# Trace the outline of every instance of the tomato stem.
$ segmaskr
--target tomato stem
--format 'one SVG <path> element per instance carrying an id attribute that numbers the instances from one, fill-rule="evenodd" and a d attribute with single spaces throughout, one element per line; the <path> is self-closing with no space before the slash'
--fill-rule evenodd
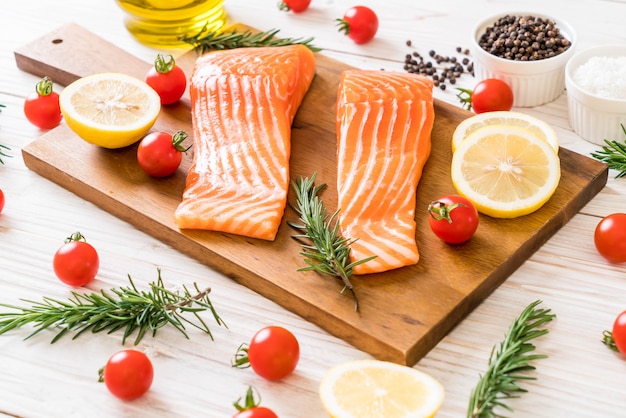
<path id="1" fill-rule="evenodd" d="M 178 130 L 180 131 L 175 132 L 173 136 L 172 137 L 172 143 L 174 147 L 174 148 L 180 152 L 186 152 L 191 148 L 191 144 L 187 147 L 183 146 L 182 143 L 187 137 L 188 136 L 186 132 L 182 130 Z"/>
<path id="2" fill-rule="evenodd" d="M 243 342 L 238 348 L 235 354 L 231 363 L 231 367 L 242 368 L 246 368 L 250 367 L 250 364 L 248 356 L 248 351 L 249 345 Z"/>
<path id="3" fill-rule="evenodd" d="M 436 220 L 445 220 L 449 223 L 453 222 L 451 218 L 450 214 L 455 208 L 460 207 L 465 207 L 466 205 L 462 203 L 455 203 L 447 206 L 444 202 L 439 201 L 435 201 L 430 203 L 428 208 L 428 212 L 431 217 Z"/>
<path id="4" fill-rule="evenodd" d="M 99 367 L 98 374 L 98 381 L 99 383 L 103 383 L 104 381 L 104 366 L 100 368 Z"/>
<path id="5" fill-rule="evenodd" d="M 338 29 L 339 32 L 343 32 L 346 36 L 347 35 L 350 33 L 350 26 L 348 22 L 345 19 L 339 18 L 336 19 L 337 23 Z"/>
<path id="6" fill-rule="evenodd" d="M 49 79 L 46 75 L 44 78 L 39 81 L 36 85 L 36 91 L 39 96 L 47 96 L 51 94 L 53 90 L 53 83 L 50 78 Z"/>
<path id="7" fill-rule="evenodd" d="M 613 351 L 618 352 L 620 352 L 619 351 L 615 342 L 612 332 L 607 330 L 604 330 L 602 335 L 603 335 L 602 343 L 607 347 Z"/>
<path id="8" fill-rule="evenodd" d="M 471 102 L 473 94 L 473 91 L 470 89 L 461 88 L 457 88 L 458 92 L 457 97 L 461 103 L 463 108 L 467 110 L 471 110 Z"/>
<path id="9" fill-rule="evenodd" d="M 175 60 L 172 55 L 165 56 L 161 54 L 158 54 L 154 61 L 154 65 L 157 72 L 162 74 L 166 74 L 170 72 L 174 68 L 175 64 Z"/>
<path id="10" fill-rule="evenodd" d="M 261 397 L 258 393 L 258 400 L 255 395 L 255 391 L 252 386 L 248 386 L 245 397 L 245 401 L 244 405 L 240 405 L 241 397 L 236 400 L 233 404 L 236 409 L 241 412 L 247 410 L 255 408 L 259 406 L 261 402 Z"/>
<path id="11" fill-rule="evenodd" d="M 86 242 L 86 238 L 79 232 L 78 231 L 73 233 L 68 237 L 66 238 L 64 242 L 67 243 L 69 243 L 75 241 L 82 241 Z"/>

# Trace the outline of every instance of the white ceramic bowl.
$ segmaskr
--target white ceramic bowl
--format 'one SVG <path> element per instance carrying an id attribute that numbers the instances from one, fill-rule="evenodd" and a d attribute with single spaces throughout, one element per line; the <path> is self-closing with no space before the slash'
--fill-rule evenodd
<path id="1" fill-rule="evenodd" d="M 569 121 L 574 131 L 585 140 L 597 144 L 604 145 L 604 139 L 622 141 L 626 139 L 620 124 L 626 125 L 626 98 L 609 98 L 586 90 L 576 83 L 574 78 L 575 72 L 580 66 L 588 62 L 591 57 L 626 57 L 626 43 L 593 47 L 577 52 L 567 64 L 565 69 L 568 104 Z"/>
<path id="2" fill-rule="evenodd" d="M 514 107 L 533 107 L 553 101 L 561 95 L 565 89 L 564 74 L 565 65 L 574 53 L 576 42 L 576 33 L 568 23 L 544 14 L 525 11 L 517 12 L 500 13 L 487 18 L 476 25 L 472 33 L 471 46 L 474 59 L 474 70 L 475 78 L 479 81 L 489 78 L 496 78 L 505 81 L 512 89 L 514 96 Z M 554 21 L 561 34 L 571 42 L 570 47 L 560 54 L 553 57 L 534 61 L 517 61 L 498 57 L 484 50 L 479 44 L 479 40 L 488 27 L 492 26 L 501 17 L 506 15 L 517 16 L 532 16 L 550 19 Z"/>

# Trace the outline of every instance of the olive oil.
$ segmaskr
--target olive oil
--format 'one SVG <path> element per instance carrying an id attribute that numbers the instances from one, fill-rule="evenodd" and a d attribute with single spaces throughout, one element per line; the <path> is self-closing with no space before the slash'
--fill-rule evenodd
<path id="1" fill-rule="evenodd" d="M 223 5 L 225 0 L 116 0 L 117 4 L 128 14 L 124 23 L 129 32 L 135 36 L 140 43 L 159 48 L 167 48 L 189 46 L 178 39 L 182 36 L 196 34 L 206 27 L 207 31 L 219 31 L 226 25 L 226 13 Z"/>

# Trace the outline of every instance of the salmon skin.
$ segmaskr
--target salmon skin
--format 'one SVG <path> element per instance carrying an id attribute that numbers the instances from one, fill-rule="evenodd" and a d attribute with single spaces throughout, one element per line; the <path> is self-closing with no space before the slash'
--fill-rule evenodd
<path id="1" fill-rule="evenodd" d="M 190 90 L 193 133 L 193 156 L 181 202 L 175 211 L 175 224 L 182 229 L 197 229 L 219 231 L 267 240 L 274 240 L 284 213 L 289 183 L 289 162 L 291 147 L 291 125 L 298 109 L 313 80 L 315 72 L 315 58 L 313 53 L 302 44 L 280 47 L 244 48 L 207 53 L 197 59 L 190 80 Z"/>
<path id="2" fill-rule="evenodd" d="M 417 263 L 419 259 L 416 237 L 415 208 L 416 204 L 416 190 L 422 171 L 431 151 L 431 133 L 434 120 L 433 81 L 420 75 L 387 71 L 349 70 L 342 73 L 337 100 L 337 175 L 339 222 L 343 237 L 351 241 L 351 262 L 373 256 L 377 257 L 367 262 L 356 266 L 352 271 L 356 274 L 366 274 L 386 271 Z"/>

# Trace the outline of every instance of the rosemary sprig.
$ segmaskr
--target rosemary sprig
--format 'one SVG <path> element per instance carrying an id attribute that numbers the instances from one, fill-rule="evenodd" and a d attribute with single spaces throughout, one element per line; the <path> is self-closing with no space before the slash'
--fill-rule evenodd
<path id="1" fill-rule="evenodd" d="M 626 176 L 626 142 L 620 142 L 613 140 L 609 140 L 605 139 L 604 142 L 607 144 L 601 148 L 603 149 L 590 154 L 591 156 L 607 164 L 610 169 L 618 170 L 618 174 L 614 178 L 618 178 Z M 622 129 L 626 136 L 626 128 L 622 123 L 621 125 Z"/>
<path id="2" fill-rule="evenodd" d="M 2 157 L 12 157 L 11 155 L 4 152 L 4 150 L 10 150 L 10 148 L 9 147 L 2 144 L 0 144 L 0 164 L 4 164 L 4 162 L 2 159 Z"/>
<path id="3" fill-rule="evenodd" d="M 90 330 L 94 333 L 106 331 L 110 334 L 123 329 L 122 343 L 137 330 L 134 343 L 136 346 L 149 331 L 154 338 L 158 329 L 169 324 L 179 330 L 185 337 L 189 338 L 185 330 L 185 323 L 193 326 L 208 334 L 213 339 L 210 329 L 198 314 L 209 309 L 220 326 L 225 324 L 215 310 L 209 298 L 210 288 L 202 290 L 194 283 L 194 294 L 184 285 L 182 293 L 164 288 L 159 269 L 157 281 L 149 283 L 150 291 L 139 291 L 129 274 L 130 286 L 110 290 L 113 294 L 103 290 L 98 293 L 85 294 L 72 291 L 72 297 L 65 301 L 44 297 L 41 302 L 22 300 L 32 305 L 23 307 L 7 304 L 0 304 L 3 307 L 16 310 L 18 312 L 0 312 L 0 335 L 28 324 L 34 324 L 35 330 L 24 339 L 30 338 L 47 328 L 56 328 L 60 330 L 50 343 L 54 343 L 70 331 L 75 333 L 73 339 Z M 195 322 L 185 318 L 182 314 L 189 314 L 196 318 Z"/>
<path id="4" fill-rule="evenodd" d="M 300 178 L 292 182 L 292 187 L 296 195 L 296 203 L 291 205 L 300 217 L 300 223 L 288 222 L 290 226 L 301 233 L 291 237 L 299 241 L 303 250 L 299 253 L 305 258 L 306 266 L 297 271 L 315 271 L 321 274 L 333 276 L 341 279 L 344 285 L 341 294 L 347 289 L 352 293 L 356 311 L 358 311 L 358 301 L 356 293 L 349 279 L 353 272 L 353 268 L 374 258 L 373 256 L 350 263 L 350 245 L 356 240 L 349 240 L 342 237 L 340 232 L 337 218 L 339 209 L 329 216 L 322 201 L 318 194 L 326 188 L 326 184 L 315 185 L 316 174 L 309 178 Z"/>
<path id="5" fill-rule="evenodd" d="M 300 44 L 304 45 L 315 53 L 322 50 L 312 45 L 313 37 L 305 38 L 277 38 L 278 29 L 273 29 L 266 31 L 257 33 L 247 30 L 240 32 L 235 29 L 228 32 L 208 31 L 206 25 L 201 31 L 194 35 L 183 35 L 180 40 L 193 46 L 199 54 L 214 50 L 220 50 L 251 47 L 273 47 Z"/>
<path id="6" fill-rule="evenodd" d="M 548 333 L 547 329 L 538 328 L 554 319 L 555 315 L 550 313 L 550 309 L 540 309 L 536 307 L 542 302 L 537 300 L 526 307 L 520 315 L 511 325 L 504 339 L 500 344 L 498 352 L 493 348 L 489 359 L 487 371 L 480 378 L 476 386 L 471 393 L 467 416 L 469 418 L 478 418 L 499 417 L 492 411 L 497 407 L 502 407 L 512 412 L 512 410 L 504 401 L 508 399 L 518 397 L 520 393 L 528 392 L 517 384 L 517 380 L 535 380 L 535 378 L 522 373 L 536 369 L 529 362 L 539 359 L 547 358 L 547 355 L 535 354 L 527 354 L 535 349 L 534 345 L 528 341 Z"/>

